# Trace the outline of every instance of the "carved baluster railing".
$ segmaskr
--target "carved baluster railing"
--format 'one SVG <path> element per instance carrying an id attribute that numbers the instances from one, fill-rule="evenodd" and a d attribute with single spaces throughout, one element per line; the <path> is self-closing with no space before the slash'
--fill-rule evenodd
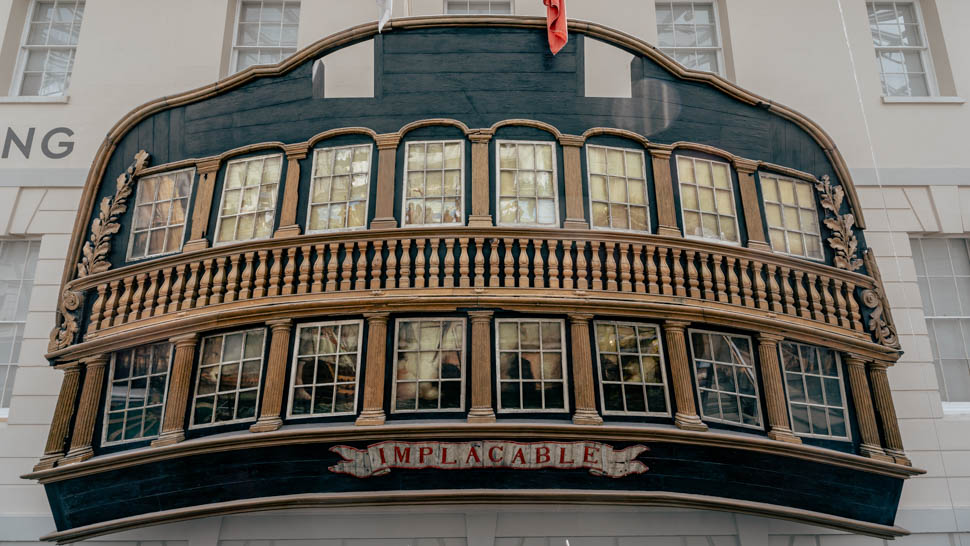
<path id="1" fill-rule="evenodd" d="M 410 267 L 412 262 L 410 253 L 411 241 L 410 239 L 404 239 L 401 245 L 402 249 L 402 253 L 400 261 L 400 273 L 398 285 L 401 288 L 409 288 L 411 285 L 410 277 L 411 273 Z"/>
<path id="2" fill-rule="evenodd" d="M 712 254 L 716 294 L 716 298 L 718 302 L 724 303 L 728 303 L 728 296 L 726 290 L 726 280 L 723 268 L 723 256 L 720 254 Z"/>
<path id="3" fill-rule="evenodd" d="M 136 278 L 136 287 L 132 297 L 131 309 L 126 322 L 130 322 L 138 320 L 140 313 L 148 276 L 146 273 L 139 273 Z"/>
<path id="4" fill-rule="evenodd" d="M 167 267 L 162 270 L 160 277 L 160 283 L 156 298 L 155 307 L 154 305 L 152 316 L 159 316 L 164 314 L 167 309 L 169 294 L 171 283 L 172 268 Z"/>
<path id="5" fill-rule="evenodd" d="M 367 255 L 368 245 L 366 241 L 355 242 L 354 247 L 358 252 L 358 257 L 355 268 L 356 268 L 356 274 L 353 286 L 354 290 L 362 290 L 366 289 L 367 275 Z"/>
<path id="6" fill-rule="evenodd" d="M 586 249 L 587 241 L 576 241 L 577 254 L 576 265 L 577 273 L 576 290 L 585 290 L 589 289 L 589 286 L 587 278 L 588 274 L 587 267 Z"/>
<path id="7" fill-rule="evenodd" d="M 647 277 L 647 288 L 649 294 L 660 294 L 660 289 L 658 283 L 658 279 L 657 268 L 655 260 L 655 256 L 656 246 L 648 244 L 646 247 L 646 253 L 645 257 Z"/>
<path id="8" fill-rule="evenodd" d="M 696 259 L 697 255 L 696 251 L 689 249 L 685 251 L 687 266 L 687 275 L 688 293 L 689 297 L 699 299 L 702 297 L 700 289 L 699 273 L 696 264 Z"/>
<path id="9" fill-rule="evenodd" d="M 104 304 L 103 318 L 100 322 L 98 329 L 104 329 L 110 327 L 116 308 L 120 282 L 117 279 L 109 283 L 108 287 L 107 298 Z M 101 288 L 102 285 L 98 287 L 99 295 L 100 296 Z M 93 320 L 90 324 L 96 324 Z"/>
<path id="10" fill-rule="evenodd" d="M 298 281 L 297 294 L 303 294 L 308 293 L 310 286 L 310 275 L 312 259 L 312 247 L 308 245 L 304 245 L 300 249 L 301 258 L 298 273 Z"/>
<path id="11" fill-rule="evenodd" d="M 660 289 L 662 294 L 667 295 L 673 295 L 673 289 L 671 283 L 671 271 L 667 259 L 668 249 L 665 247 L 658 247 L 658 259 L 660 275 Z"/>
<path id="12" fill-rule="evenodd" d="M 252 293 L 254 266 L 254 264 L 256 253 L 250 250 L 243 255 L 243 262 L 238 299 L 243 300 L 249 299 Z"/>
<path id="13" fill-rule="evenodd" d="M 529 264 L 528 243 L 528 239 L 518 239 L 519 254 L 517 264 L 518 277 L 517 286 L 525 288 L 529 287 Z"/>
<path id="14" fill-rule="evenodd" d="M 633 292 L 633 286 L 631 280 L 631 268 L 629 259 L 630 253 L 630 243 L 620 243 L 619 246 L 620 284 L 620 290 L 624 292 Z"/>
<path id="15" fill-rule="evenodd" d="M 238 292 L 237 293 L 240 274 L 240 260 L 243 256 L 239 254 L 233 254 L 230 258 L 230 262 L 226 285 L 226 289 L 224 297 L 224 302 L 228 303 L 236 300 Z"/>
<path id="16" fill-rule="evenodd" d="M 850 281 L 846 281 L 846 295 L 849 307 L 849 314 L 852 324 L 852 329 L 859 332 L 864 331 L 858 301 L 856 298 L 856 285 Z"/>
<path id="17" fill-rule="evenodd" d="M 99 328 L 106 297 L 106 293 L 108 286 L 107 284 L 101 284 L 97 286 L 97 296 L 93 305 L 92 306 L 92 311 L 88 323 L 87 334 L 90 335 L 96 332 Z"/>
<path id="18" fill-rule="evenodd" d="M 187 265 L 183 263 L 176 266 L 175 271 L 175 280 L 172 287 L 169 306 L 167 312 L 172 313 L 177 312 L 183 296 L 183 292 L 185 281 L 185 272 Z"/>
<path id="19" fill-rule="evenodd" d="M 824 304 L 826 319 L 827 323 L 838 326 L 839 322 L 836 315 L 834 298 L 831 291 L 831 279 L 827 277 L 821 277 L 821 292 Z"/>
<path id="20" fill-rule="evenodd" d="M 371 273 L 368 288 L 372 290 L 380 290 L 382 287 L 383 265 L 384 266 L 383 250 L 384 241 L 379 239 L 374 241 L 373 240 L 374 251 L 373 258 L 370 265 L 371 267 Z"/>
<path id="21" fill-rule="evenodd" d="M 685 285 L 685 280 L 684 269 L 681 260 L 682 250 L 679 248 L 672 248 L 672 260 L 673 267 L 672 278 L 674 285 L 674 295 L 682 297 L 686 296 L 687 292 Z"/>
<path id="22" fill-rule="evenodd" d="M 414 288 L 424 288 L 426 284 L 425 276 L 426 270 L 426 263 L 425 250 L 426 240 L 423 238 L 418 238 L 416 242 L 416 255 L 414 264 L 415 274 Z"/>
<path id="23" fill-rule="evenodd" d="M 701 278 L 703 290 L 703 298 L 710 301 L 715 301 L 714 284 L 712 280 L 712 276 L 709 265 L 710 254 L 706 252 L 699 252 Z"/>
<path id="24" fill-rule="evenodd" d="M 226 257 L 222 256 L 216 259 L 216 265 L 215 272 L 213 276 L 211 289 L 212 293 L 209 301 L 211 305 L 216 305 L 222 303 L 223 294 L 224 290 Z"/>
<path id="25" fill-rule="evenodd" d="M 821 296 L 818 291 L 817 284 L 818 279 L 817 274 L 807 273 L 810 299 L 813 312 L 814 320 L 821 322 L 825 322 L 825 319 L 822 308 Z"/>
<path id="26" fill-rule="evenodd" d="M 592 290 L 603 290 L 604 287 L 602 277 L 602 264 L 600 256 L 600 249 L 601 243 L 598 241 L 591 241 L 591 252 L 590 267 L 592 271 L 592 282 L 591 284 Z"/>
<path id="27" fill-rule="evenodd" d="M 752 263 L 754 283 L 756 302 L 757 300 L 757 307 L 762 310 L 769 310 L 769 303 L 767 299 L 766 284 L 762 274 L 764 265 L 758 261 L 753 261 Z"/>
<path id="28" fill-rule="evenodd" d="M 488 287 L 496 287 L 500 286 L 500 279 L 499 274 L 500 270 L 499 265 L 499 240 L 495 238 L 488 239 L 490 248 L 489 261 L 489 274 Z"/>
<path id="29" fill-rule="evenodd" d="M 545 271 L 544 273 L 545 264 L 542 255 L 543 239 L 533 239 L 534 254 L 533 257 L 533 286 L 536 288 L 545 288 Z"/>
<path id="30" fill-rule="evenodd" d="M 563 243 L 563 256 L 562 265 L 563 269 L 562 274 L 562 287 L 565 289 L 573 289 L 575 286 L 574 279 L 576 275 L 575 267 L 575 263 L 573 259 L 573 248 L 574 242 L 571 240 L 565 240 Z"/>
<path id="31" fill-rule="evenodd" d="M 458 240 L 459 246 L 458 271 L 459 275 L 459 287 L 464 288 L 471 286 L 469 248 L 469 243 L 470 239 L 467 237 L 463 237 Z M 478 273 L 476 269 L 476 275 Z"/>
<path id="32" fill-rule="evenodd" d="M 386 288 L 391 289 L 397 288 L 398 259 L 397 258 L 397 239 L 390 239 L 387 241 L 388 245 L 388 255 L 385 266 L 386 266 Z"/>
<path id="33" fill-rule="evenodd" d="M 475 248 L 474 267 L 474 286 L 477 288 L 481 288 L 485 286 L 485 244 L 486 238 L 478 237 L 474 239 Z"/>
<path id="34" fill-rule="evenodd" d="M 351 278 L 354 262 L 353 258 L 354 248 L 354 243 L 349 242 L 345 242 L 340 245 L 343 251 L 342 258 L 339 250 L 335 257 L 342 260 L 340 270 L 340 274 L 339 291 L 349 291 L 351 288 Z"/>
<path id="35" fill-rule="evenodd" d="M 443 274 L 443 286 L 447 288 L 453 288 L 455 284 L 454 282 L 455 270 L 454 246 L 455 240 L 454 238 L 445 238 L 445 248 Z"/>
<path id="36" fill-rule="evenodd" d="M 605 265 L 607 281 L 606 284 L 606 289 L 610 291 L 618 291 L 617 274 L 617 263 L 614 257 L 617 245 L 613 242 L 607 242 L 605 245 L 605 254 L 606 258 Z"/>
<path id="37" fill-rule="evenodd" d="M 642 244 L 636 243 L 632 247 L 632 258 L 633 270 L 634 290 L 638 293 L 645 293 L 646 289 L 643 260 L 642 260 L 644 248 Z"/>
<path id="38" fill-rule="evenodd" d="M 797 315 L 797 310 L 795 306 L 794 292 L 791 286 L 791 269 L 787 267 L 781 267 L 781 273 L 782 291 L 783 291 L 785 307 L 785 313 L 793 316 Z"/>
<path id="39" fill-rule="evenodd" d="M 835 294 L 837 311 L 839 319 L 840 326 L 845 329 L 851 329 L 852 325 L 849 316 L 847 302 L 844 293 L 845 282 L 835 278 L 834 283 L 834 290 Z"/>
<path id="40" fill-rule="evenodd" d="M 803 318 L 811 319 L 811 314 L 807 297 L 807 292 L 803 283 L 804 272 L 797 270 L 794 271 L 795 283 L 795 288 L 798 304 L 799 315 Z"/>
<path id="41" fill-rule="evenodd" d="M 560 241 L 555 239 L 551 239 L 546 241 L 548 252 L 547 269 L 548 267 L 548 284 L 549 288 L 556 289 L 560 288 L 561 284 L 559 266 L 558 248 Z"/>
<path id="42" fill-rule="evenodd" d="M 777 278 L 777 266 L 768 263 L 767 267 L 768 287 L 770 299 L 770 309 L 776 313 L 783 313 L 783 308 L 781 290 Z"/>
<path id="43" fill-rule="evenodd" d="M 117 312 L 111 326 L 118 326 L 126 322 L 130 303 L 133 293 L 133 285 L 135 278 L 134 276 L 128 276 L 123 279 L 123 292 L 119 300 Z M 184 301 L 182 309 L 191 308 L 191 302 L 186 308 Z M 199 264 L 194 263 L 197 269 Z"/>
<path id="44" fill-rule="evenodd" d="M 148 279 L 146 280 L 147 288 L 145 291 L 141 312 L 138 318 L 141 319 L 146 319 L 152 316 L 154 309 L 155 297 L 158 291 L 159 281 L 159 271 L 156 270 L 148 274 Z"/>
<path id="45" fill-rule="evenodd" d="M 428 287 L 435 288 L 440 285 L 439 278 L 440 270 L 439 266 L 440 262 L 439 252 L 440 242 L 440 238 L 430 238 L 428 268 Z"/>
<path id="46" fill-rule="evenodd" d="M 736 270 L 736 258 L 732 257 L 726 257 L 726 268 L 728 273 L 727 278 L 730 303 L 734 305 L 741 305 L 742 301 L 739 293 L 740 291 L 738 276 Z"/>
<path id="47" fill-rule="evenodd" d="M 339 243 L 331 243 L 328 245 L 327 280 L 325 287 L 325 291 L 330 292 L 335 291 L 337 287 L 336 282 L 337 277 L 338 257 Z"/>
<path id="48" fill-rule="evenodd" d="M 196 289 L 199 281 L 199 270 L 202 262 L 194 261 L 189 264 L 189 270 L 190 272 L 186 283 L 185 290 L 181 307 L 181 310 L 187 310 L 193 308 L 195 304 Z"/>
<path id="49" fill-rule="evenodd" d="M 272 263 L 269 270 L 269 281 L 267 295 L 270 297 L 278 296 L 280 293 L 280 286 L 283 263 L 283 257 L 282 249 L 276 248 L 271 250 L 272 258 Z"/>
<path id="50" fill-rule="evenodd" d="M 515 268 L 513 258 L 513 250 L 512 239 L 505 238 L 502 242 L 503 256 L 503 270 L 502 287 L 515 287 Z"/>
<path id="51" fill-rule="evenodd" d="M 747 259 L 741 257 L 739 265 L 741 276 L 741 292 L 744 307 L 754 308 L 756 305 L 753 295 L 754 293 L 752 287 L 751 274 L 749 266 L 751 262 Z"/>
<path id="52" fill-rule="evenodd" d="M 268 260 L 268 251 L 264 250 L 257 251 L 257 254 L 259 263 L 256 269 L 254 285 L 253 298 L 262 298 L 266 293 L 267 277 L 269 269 Z"/>

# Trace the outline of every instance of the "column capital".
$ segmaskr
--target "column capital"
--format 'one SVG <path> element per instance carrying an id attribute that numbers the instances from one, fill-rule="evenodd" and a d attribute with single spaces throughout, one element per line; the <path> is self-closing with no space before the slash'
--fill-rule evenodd
<path id="1" fill-rule="evenodd" d="M 481 322 L 487 322 L 491 321 L 492 317 L 494 316 L 494 312 L 489 310 L 478 310 L 474 311 L 470 311 L 466 314 L 471 318 L 472 323 Z"/>
<path id="2" fill-rule="evenodd" d="M 72 373 L 80 373 L 80 361 L 75 360 L 55 365 L 55 369 L 63 370 L 65 374 Z"/>
<path id="3" fill-rule="evenodd" d="M 662 324 L 664 330 L 680 331 L 683 332 L 691 324 L 689 321 L 677 320 L 665 320 Z"/>
<path id="4" fill-rule="evenodd" d="M 168 340 L 177 347 L 188 346 L 192 346 L 196 345 L 198 341 L 199 335 L 198 333 L 191 333 L 172 337 Z"/>
<path id="5" fill-rule="evenodd" d="M 742 173 L 751 174 L 758 170 L 762 162 L 741 158 L 734 158 L 733 163 L 735 169 Z"/>
<path id="6" fill-rule="evenodd" d="M 584 136 L 562 134 L 557 137 L 559 142 L 561 146 L 568 147 L 582 147 L 585 143 L 585 138 Z"/>
<path id="7" fill-rule="evenodd" d="M 84 364 L 85 368 L 90 369 L 92 368 L 103 367 L 109 362 L 110 355 L 106 353 L 93 356 L 83 358 L 79 361 Z"/>
<path id="8" fill-rule="evenodd" d="M 218 158 L 210 158 L 202 160 L 196 163 L 196 168 L 199 176 L 211 174 L 217 172 L 221 164 L 221 160 Z"/>
<path id="9" fill-rule="evenodd" d="M 866 357 L 850 353 L 845 355 L 845 361 L 848 367 L 857 367 L 864 368 L 868 360 Z"/>
<path id="10" fill-rule="evenodd" d="M 478 129 L 470 132 L 467 136 L 469 140 L 473 143 L 480 144 L 487 144 L 494 137 L 494 132 L 488 129 Z"/>
<path id="11" fill-rule="evenodd" d="M 570 323 L 588 323 L 595 316 L 591 313 L 574 312 L 576 313 L 569 313 L 568 316 Z"/>
<path id="12" fill-rule="evenodd" d="M 873 360 L 866 363 L 868 367 L 871 371 L 885 372 L 887 369 L 893 365 L 893 363 L 886 361 L 877 360 Z"/>
<path id="13" fill-rule="evenodd" d="M 783 335 L 770 333 L 761 332 L 757 334 L 757 339 L 759 343 L 773 344 L 777 344 L 785 340 L 785 338 Z"/>
<path id="14" fill-rule="evenodd" d="M 368 323 L 379 322 L 385 323 L 389 320 L 390 312 L 368 312 L 363 314 Z"/>
<path id="15" fill-rule="evenodd" d="M 668 148 L 649 148 L 648 151 L 651 157 L 654 158 L 664 160 L 669 160 L 672 155 L 672 149 Z"/>
<path id="16" fill-rule="evenodd" d="M 375 140 L 378 150 L 394 149 L 398 146 L 401 140 L 401 135 L 397 133 L 387 133 L 383 134 L 380 134 L 376 136 Z"/>
<path id="17" fill-rule="evenodd" d="M 306 141 L 302 143 L 290 144 L 283 146 L 287 158 L 291 160 L 298 160 L 303 159 L 307 156 L 309 149 L 309 145 Z"/>
<path id="18" fill-rule="evenodd" d="M 288 329 L 292 326 L 293 320 L 289 318 L 282 319 L 278 319 L 267 321 L 266 325 L 271 328 L 274 332 L 278 330 L 284 329 Z"/>

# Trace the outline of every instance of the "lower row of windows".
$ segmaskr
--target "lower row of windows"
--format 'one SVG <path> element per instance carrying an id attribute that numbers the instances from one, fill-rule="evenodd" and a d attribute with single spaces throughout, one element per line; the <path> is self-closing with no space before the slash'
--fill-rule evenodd
<path id="1" fill-rule="evenodd" d="M 391 413 L 459 412 L 465 409 L 466 347 L 466 319 L 448 318 L 401 318 L 395 321 L 391 393 Z M 499 319 L 494 320 L 496 402 L 498 413 L 563 413 L 569 410 L 568 359 L 565 323 L 560 319 Z M 363 320 L 348 320 L 299 324 L 296 329 L 289 379 L 287 418 L 355 415 L 361 383 Z M 635 416 L 670 416 L 670 397 L 660 328 L 655 324 L 598 320 L 593 324 L 600 407 L 604 415 Z M 195 373 L 189 420 L 190 429 L 256 420 L 268 341 L 265 327 L 203 337 Z M 758 429 L 764 428 L 752 340 L 748 336 L 693 329 L 689 333 L 693 377 L 703 420 Z M 150 438 L 159 435 L 167 394 L 173 351 L 172 343 L 164 342 L 116 352 L 112 357 L 105 414 L 104 441 L 105 445 Z M 792 426 L 797 435 L 846 440 L 850 439 L 842 367 L 837 353 L 827 348 L 782 341 L 778 349 Z"/>

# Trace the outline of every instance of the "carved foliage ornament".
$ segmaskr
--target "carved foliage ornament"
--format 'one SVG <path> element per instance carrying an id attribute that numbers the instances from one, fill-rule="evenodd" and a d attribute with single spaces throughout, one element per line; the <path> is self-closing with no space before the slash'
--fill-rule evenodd
<path id="1" fill-rule="evenodd" d="M 866 268 L 875 281 L 875 288 L 863 290 L 861 295 L 862 303 L 871 309 L 868 325 L 875 340 L 882 345 L 898 350 L 900 346 L 895 325 L 891 315 L 889 305 L 882 287 L 882 279 L 871 250 L 867 250 L 864 255 Z"/>
<path id="2" fill-rule="evenodd" d="M 51 352 L 65 348 L 73 343 L 78 329 L 78 324 L 75 314 L 81 306 L 83 299 L 83 295 L 79 292 L 68 289 L 62 293 L 58 319 L 60 323 L 52 329 L 50 336 L 48 351 Z"/>
<path id="3" fill-rule="evenodd" d="M 833 236 L 826 240 L 835 253 L 834 265 L 839 268 L 850 271 L 856 271 L 862 267 L 864 261 L 857 257 L 858 242 L 853 232 L 855 219 L 853 213 L 840 214 L 841 205 L 844 199 L 844 191 L 841 186 L 833 186 L 828 175 L 824 175 L 816 184 L 816 188 L 820 196 L 822 207 L 832 215 L 824 219 L 823 224 L 833 232 Z"/>

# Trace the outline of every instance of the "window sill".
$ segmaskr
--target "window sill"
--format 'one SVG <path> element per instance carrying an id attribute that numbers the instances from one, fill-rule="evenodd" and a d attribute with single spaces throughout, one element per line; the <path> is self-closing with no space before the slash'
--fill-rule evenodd
<path id="1" fill-rule="evenodd" d="M 962 104 L 967 101 L 961 97 L 953 96 L 938 96 L 916 97 L 896 97 L 882 96 L 882 102 L 886 104 Z"/>
<path id="2" fill-rule="evenodd" d="M 60 96 L 0 96 L 0 104 L 17 104 L 21 103 L 44 104 L 65 104 L 69 102 L 69 95 L 62 95 Z"/>
<path id="3" fill-rule="evenodd" d="M 959 418 L 970 419 L 970 402 L 943 402 L 942 406 L 944 417 L 955 417 Z"/>

